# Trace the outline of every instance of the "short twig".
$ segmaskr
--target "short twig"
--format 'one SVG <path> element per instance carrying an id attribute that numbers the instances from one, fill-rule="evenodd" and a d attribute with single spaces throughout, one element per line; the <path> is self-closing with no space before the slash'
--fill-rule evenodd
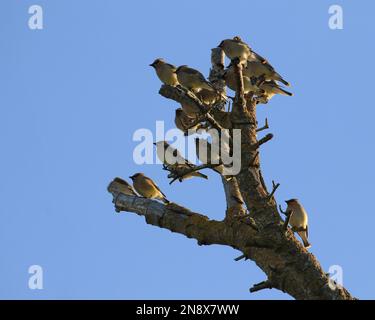
<path id="1" fill-rule="evenodd" d="M 271 200 L 279 186 L 280 186 L 280 183 L 275 184 L 275 183 L 276 182 L 272 181 L 273 188 L 271 193 L 269 194 L 268 199 Z"/>
<path id="2" fill-rule="evenodd" d="M 272 289 L 273 287 L 273 286 L 270 280 L 267 280 L 260 283 L 254 285 L 249 289 L 251 293 L 252 293 L 265 289 Z"/>
<path id="3" fill-rule="evenodd" d="M 293 212 L 294 211 L 290 210 L 286 212 L 285 211 L 286 218 L 283 225 L 284 230 L 287 231 L 290 219 L 293 213 Z"/>
<path id="4" fill-rule="evenodd" d="M 273 138 L 273 134 L 270 133 L 268 134 L 267 135 L 256 142 L 253 147 L 255 149 L 259 148 L 261 145 L 269 141 Z"/>
<path id="5" fill-rule="evenodd" d="M 246 259 L 246 255 L 243 254 L 234 259 L 235 261 L 239 261 L 243 259 Z"/>
<path id="6" fill-rule="evenodd" d="M 265 121 L 265 125 L 263 127 L 256 129 L 256 132 L 259 132 L 264 130 L 269 129 L 268 119 L 266 117 Z"/>
<path id="7" fill-rule="evenodd" d="M 280 212 L 284 214 L 285 215 L 287 215 L 287 211 L 285 211 L 283 210 L 281 205 L 279 205 L 279 208 Z"/>

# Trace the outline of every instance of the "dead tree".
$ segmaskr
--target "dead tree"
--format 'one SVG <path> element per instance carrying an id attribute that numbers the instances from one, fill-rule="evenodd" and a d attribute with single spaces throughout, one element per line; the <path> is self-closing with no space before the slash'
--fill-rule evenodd
<path id="1" fill-rule="evenodd" d="M 146 223 L 185 235 L 186 237 L 196 239 L 199 245 L 219 244 L 232 247 L 244 253 L 235 260 L 245 258 L 253 261 L 266 273 L 266 280 L 251 287 L 250 292 L 274 288 L 282 291 L 297 299 L 354 299 L 346 289 L 340 286 L 331 286 L 329 277 L 324 271 L 315 256 L 307 251 L 290 230 L 286 230 L 273 194 L 280 185 L 273 182 L 272 190 L 268 191 L 262 175 L 260 164 L 260 150 L 263 144 L 272 139 L 273 135 L 268 134 L 258 140 L 257 133 L 268 128 L 268 121 L 263 127 L 257 128 L 256 107 L 256 100 L 246 97 L 243 90 L 242 67 L 240 63 L 236 63 L 238 85 L 231 112 L 227 114 L 232 128 L 241 130 L 241 170 L 232 180 L 222 179 L 227 205 L 225 217 L 222 221 L 213 220 L 206 216 L 173 203 L 165 205 L 154 200 L 117 193 L 115 189 L 111 191 L 116 210 L 121 211 L 132 212 L 145 217 Z M 213 48 L 211 56 L 212 66 L 209 79 L 216 89 L 223 91 L 225 86 L 222 76 L 224 69 L 224 54 L 220 48 Z M 159 92 L 162 96 L 180 102 L 200 104 L 199 99 L 178 87 L 163 85 Z M 218 110 L 211 110 L 203 115 L 198 121 L 207 120 L 216 128 L 228 127 L 227 122 L 221 122 Z"/>

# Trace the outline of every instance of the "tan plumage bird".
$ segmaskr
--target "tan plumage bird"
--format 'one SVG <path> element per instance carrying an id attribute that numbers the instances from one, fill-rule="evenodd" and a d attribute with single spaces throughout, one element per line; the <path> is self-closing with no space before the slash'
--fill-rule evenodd
<path id="1" fill-rule="evenodd" d="M 171 168 L 174 171 L 181 172 L 184 170 L 194 168 L 195 166 L 182 156 L 179 151 L 171 146 L 165 141 L 159 141 L 155 143 L 157 151 L 157 155 L 160 161 L 164 163 L 167 168 Z M 196 171 L 183 175 L 179 180 L 180 182 L 187 179 L 194 177 L 198 177 L 208 179 L 207 176 L 198 171 Z"/>
<path id="2" fill-rule="evenodd" d="M 282 82 L 285 85 L 289 86 L 290 84 L 281 77 L 269 63 L 263 63 L 259 61 L 248 61 L 246 66 L 243 70 L 243 74 L 251 79 L 253 77 L 259 78 L 263 76 L 265 81 L 266 80 L 273 80 Z"/>
<path id="3" fill-rule="evenodd" d="M 191 103 L 181 103 L 181 107 L 186 116 L 190 117 L 188 118 L 193 118 L 193 119 L 199 116 L 202 112 L 200 108 L 195 104 Z"/>
<path id="4" fill-rule="evenodd" d="M 274 95 L 279 94 L 289 96 L 293 96 L 293 93 L 287 91 L 281 87 L 274 81 L 270 81 L 266 81 L 259 85 L 259 88 L 263 90 L 264 92 L 262 95 L 257 98 L 258 103 L 262 103 L 266 104 Z"/>
<path id="5" fill-rule="evenodd" d="M 142 196 L 146 198 L 162 200 L 165 203 L 171 203 L 167 200 L 165 195 L 155 183 L 152 179 L 149 178 L 142 173 L 137 173 L 132 176 L 130 176 L 130 179 L 132 179 L 135 190 Z"/>
<path id="6" fill-rule="evenodd" d="M 177 76 L 175 72 L 176 72 L 177 68 L 173 65 L 165 62 L 162 58 L 158 58 L 151 64 L 149 65 L 155 69 L 157 75 L 161 81 L 165 84 L 173 86 L 177 86 L 178 84 Z"/>
<path id="7" fill-rule="evenodd" d="M 311 247 L 311 245 L 308 240 L 308 217 L 306 212 L 304 208 L 297 199 L 291 199 L 286 201 L 287 205 L 287 210 L 286 212 L 287 214 L 291 213 L 289 223 L 292 228 L 293 231 L 297 232 L 303 241 L 304 246 L 307 248 Z"/>
<path id="8" fill-rule="evenodd" d="M 266 60 L 251 49 L 247 43 L 243 42 L 241 38 L 237 36 L 232 39 L 226 39 L 221 42 L 218 46 L 222 49 L 227 57 L 231 60 L 238 58 L 242 64 L 246 65 L 247 61 L 256 61 L 265 62 Z"/>
<path id="9" fill-rule="evenodd" d="M 179 108 L 175 110 L 175 119 L 174 121 L 177 128 L 182 131 L 185 135 L 189 135 L 200 129 L 204 127 L 199 123 L 192 127 L 191 126 L 195 120 L 195 118 L 188 117 L 183 110 L 184 109 Z"/>
<path id="10" fill-rule="evenodd" d="M 202 73 L 199 72 L 199 71 L 189 67 L 187 65 L 183 65 L 179 67 L 178 67 L 176 71 L 178 82 L 184 87 L 194 92 L 197 92 L 203 89 L 214 90 L 215 90 L 212 85 L 212 84 L 208 82 L 205 78 Z"/>
<path id="11" fill-rule="evenodd" d="M 223 97 L 214 90 L 210 89 L 201 89 L 200 91 L 196 93 L 196 95 L 200 100 L 202 102 L 206 105 L 212 105 L 223 99 Z"/>
<path id="12" fill-rule="evenodd" d="M 230 65 L 226 71 L 225 70 L 224 76 L 223 76 L 227 86 L 232 90 L 235 91 L 237 90 L 237 76 L 234 69 L 233 65 Z M 264 93 L 262 89 L 260 88 L 255 84 L 253 84 L 253 81 L 248 77 L 243 75 L 244 93 L 246 94 L 250 93 L 259 94 L 257 95 L 262 94 Z"/>
<path id="13" fill-rule="evenodd" d="M 109 185 L 107 189 L 108 189 L 109 192 L 114 193 L 121 193 L 127 195 L 132 195 L 137 196 L 132 186 L 126 181 L 118 177 L 116 177 Z"/>
<path id="14" fill-rule="evenodd" d="M 193 165 L 186 159 L 185 159 L 177 149 L 172 147 L 167 141 L 159 141 L 153 144 L 156 146 L 157 155 L 159 159 L 163 164 L 167 166 L 171 166 L 186 164 L 192 167 Z"/>

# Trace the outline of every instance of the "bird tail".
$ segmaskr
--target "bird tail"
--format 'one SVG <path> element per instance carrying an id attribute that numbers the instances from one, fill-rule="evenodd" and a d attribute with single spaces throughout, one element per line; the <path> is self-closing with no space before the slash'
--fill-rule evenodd
<path id="1" fill-rule="evenodd" d="M 306 232 L 304 231 L 300 231 L 302 232 L 298 232 L 299 235 L 303 241 L 304 247 L 307 249 L 311 247 L 311 245 L 308 240 L 307 237 Z"/>
<path id="2" fill-rule="evenodd" d="M 293 96 L 293 93 L 290 92 L 285 90 L 282 88 L 278 87 L 278 88 L 280 91 L 280 93 L 288 96 Z"/>
<path id="3" fill-rule="evenodd" d="M 289 86 L 290 86 L 290 83 L 285 80 L 280 76 L 279 77 L 277 80 L 284 84 L 284 85 Z"/>
<path id="4" fill-rule="evenodd" d="M 207 180 L 208 178 L 208 176 L 204 174 L 203 174 L 200 172 L 196 172 L 196 176 L 199 177 L 200 177 Z"/>
<path id="5" fill-rule="evenodd" d="M 171 202 L 166 198 L 165 197 L 161 199 L 165 204 L 169 204 Z"/>

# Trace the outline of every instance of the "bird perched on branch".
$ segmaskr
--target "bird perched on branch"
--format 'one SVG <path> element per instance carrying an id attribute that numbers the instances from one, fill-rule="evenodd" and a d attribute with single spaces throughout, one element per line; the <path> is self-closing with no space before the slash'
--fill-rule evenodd
<path id="1" fill-rule="evenodd" d="M 182 172 L 194 168 L 195 166 L 182 156 L 179 151 L 171 146 L 165 141 L 159 141 L 153 144 L 156 145 L 157 155 L 159 159 L 165 166 L 169 171 L 177 173 L 178 176 Z M 207 176 L 198 171 L 193 171 L 181 176 L 179 179 L 180 182 L 187 179 L 194 177 L 199 177 L 204 179 L 208 179 Z"/>
<path id="2" fill-rule="evenodd" d="M 289 86 L 290 84 L 281 77 L 269 63 L 263 63 L 259 61 L 248 61 L 246 66 L 243 70 L 243 75 L 249 77 L 251 80 L 253 76 L 254 77 L 259 78 L 263 77 L 265 81 L 266 80 L 273 80 L 282 82 L 285 85 Z"/>
<path id="3" fill-rule="evenodd" d="M 225 81 L 227 86 L 233 91 L 237 91 L 237 76 L 233 65 L 230 65 L 224 73 L 223 77 Z M 258 95 L 265 93 L 262 89 L 255 84 L 255 81 L 253 81 L 248 77 L 243 75 L 243 79 L 244 91 L 245 94 L 252 93 Z"/>
<path id="4" fill-rule="evenodd" d="M 165 84 L 173 86 L 177 86 L 178 84 L 177 76 L 175 72 L 176 72 L 177 68 L 173 65 L 165 62 L 162 58 L 157 58 L 153 63 L 149 65 L 154 68 L 159 79 Z"/>
<path id="5" fill-rule="evenodd" d="M 290 214 L 289 223 L 293 231 L 298 233 L 302 240 L 305 247 L 307 248 L 312 247 L 308 240 L 308 217 L 306 212 L 304 208 L 297 199 L 291 199 L 286 201 L 287 205 L 286 215 Z"/>
<path id="6" fill-rule="evenodd" d="M 146 176 L 142 173 L 137 173 L 132 176 L 128 177 L 133 180 L 133 185 L 136 191 L 142 196 L 146 198 L 162 200 L 165 203 L 171 203 L 167 199 L 165 195 L 155 183 L 154 181 Z"/>
<path id="7" fill-rule="evenodd" d="M 257 102 L 265 104 L 275 95 L 278 94 L 289 96 L 293 96 L 293 93 L 287 91 L 280 86 L 274 81 L 270 81 L 266 81 L 259 85 L 259 87 L 264 93 L 257 98 Z"/>
<path id="8" fill-rule="evenodd" d="M 221 42 L 218 46 L 222 49 L 227 57 L 231 60 L 238 58 L 241 64 L 246 65 L 247 61 L 259 61 L 262 63 L 266 62 L 266 60 L 251 49 L 248 44 L 242 41 L 240 37 L 237 36 L 232 39 L 226 39 Z"/>
<path id="9" fill-rule="evenodd" d="M 159 141 L 153 144 L 156 146 L 157 155 L 159 159 L 164 165 L 168 166 L 172 166 L 180 164 L 186 164 L 192 167 L 193 166 L 188 160 L 184 158 L 178 150 L 169 145 L 170 144 L 166 141 Z"/>
<path id="10" fill-rule="evenodd" d="M 194 125 L 194 120 L 195 122 L 196 118 L 189 117 L 181 108 L 179 108 L 175 110 L 175 119 L 174 121 L 177 128 L 183 132 L 184 132 L 184 135 L 189 135 L 200 129 L 204 129 L 205 127 L 202 123 L 198 123 Z"/>
<path id="11" fill-rule="evenodd" d="M 186 65 L 182 65 L 177 68 L 176 73 L 178 81 L 182 86 L 194 92 L 198 92 L 203 89 L 212 90 L 216 91 L 215 90 L 211 83 L 208 82 L 205 78 L 202 73 L 199 72 L 199 71 L 189 67 Z"/>
<path id="12" fill-rule="evenodd" d="M 218 92 L 214 90 L 210 89 L 201 89 L 200 91 L 196 93 L 196 95 L 200 100 L 202 102 L 206 105 L 210 106 L 214 104 L 223 99 L 222 95 L 218 94 Z"/>
<path id="13" fill-rule="evenodd" d="M 197 117 L 201 114 L 203 110 L 196 104 L 194 103 L 190 103 L 182 102 L 181 105 L 181 107 L 186 116 L 190 117 L 188 118 L 193 118 L 193 119 Z"/>
<path id="14" fill-rule="evenodd" d="M 109 185 L 107 189 L 109 192 L 114 193 L 121 193 L 127 195 L 132 195 L 137 196 L 132 186 L 126 181 L 118 177 L 116 177 Z"/>

